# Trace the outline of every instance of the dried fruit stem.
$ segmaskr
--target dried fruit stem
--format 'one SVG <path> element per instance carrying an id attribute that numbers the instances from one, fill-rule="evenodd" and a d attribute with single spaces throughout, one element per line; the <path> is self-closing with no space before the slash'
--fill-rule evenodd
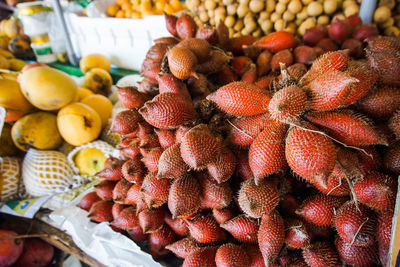
<path id="1" fill-rule="evenodd" d="M 12 239 L 17 239 L 32 238 L 39 237 L 37 238 L 45 237 L 49 237 L 52 235 L 48 234 L 29 234 L 25 235 L 21 235 L 9 236 L 0 238 L 0 241 Z"/>
<path id="2" fill-rule="evenodd" d="M 233 127 L 237 130 L 253 140 L 254 142 L 254 138 L 248 134 L 243 130 L 234 125 L 228 118 L 227 121 L 227 122 Z"/>
<path id="3" fill-rule="evenodd" d="M 362 224 L 361 222 L 361 224 L 357 230 L 350 244 L 353 245 L 353 242 L 354 244 L 356 238 L 364 224 L 367 222 L 368 222 L 369 218 L 366 218 Z M 356 206 L 357 208 L 358 210 L 358 206 Z"/>

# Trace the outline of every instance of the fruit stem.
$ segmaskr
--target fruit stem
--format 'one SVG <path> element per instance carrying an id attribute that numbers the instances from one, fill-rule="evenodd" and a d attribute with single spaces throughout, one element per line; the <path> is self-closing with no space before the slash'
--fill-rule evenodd
<path id="1" fill-rule="evenodd" d="M 227 119 L 227 122 L 233 127 L 237 130 L 253 140 L 254 140 L 254 138 L 241 129 L 236 126 L 231 122 L 229 121 L 231 120 Z"/>
<path id="2" fill-rule="evenodd" d="M 0 241 L 12 239 L 22 239 L 26 238 L 43 237 L 50 237 L 50 234 L 28 234 L 26 235 L 19 235 L 3 237 L 0 238 Z"/>
<path id="3" fill-rule="evenodd" d="M 0 73 L 5 73 L 18 75 L 22 73 L 21 72 L 13 71 L 6 69 L 0 69 Z"/>

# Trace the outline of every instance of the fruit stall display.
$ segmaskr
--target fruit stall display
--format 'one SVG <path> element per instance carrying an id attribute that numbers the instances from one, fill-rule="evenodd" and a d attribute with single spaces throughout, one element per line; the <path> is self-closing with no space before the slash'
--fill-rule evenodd
<path id="1" fill-rule="evenodd" d="M 107 158 L 103 170 L 95 175 L 104 178 L 78 204 L 94 222 L 110 222 L 111 227 L 138 242 L 148 241 L 148 248 L 154 259 L 158 260 L 171 253 L 183 259 L 183 266 L 288 266 L 339 266 L 343 263 L 355 266 L 387 265 L 392 221 L 397 190 L 399 136 L 400 80 L 400 39 L 380 36 L 375 28 L 363 24 L 356 16 L 334 22 L 329 28 L 315 27 L 299 42 L 291 33 L 278 31 L 258 39 L 252 36 L 229 38 L 229 30 L 222 22 L 215 28 L 207 26 L 198 28 L 193 18 L 186 14 L 179 16 L 165 15 L 167 28 L 172 37 L 158 38 L 148 52 L 141 69 L 142 80 L 137 87 L 118 88 L 119 101 L 128 109 L 115 114 L 110 130 L 120 136 L 120 158 Z"/>
<path id="2" fill-rule="evenodd" d="M 186 3 L 198 26 L 208 23 L 212 25 L 217 25 L 219 21 L 223 21 L 229 28 L 229 33 L 231 37 L 237 37 L 243 35 L 251 35 L 256 37 L 260 37 L 271 32 L 284 30 L 296 34 L 303 35 L 309 28 L 320 25 L 327 25 L 333 22 L 337 19 L 342 19 L 359 13 L 361 0 L 281 0 L 277 1 L 273 0 L 242 0 L 238 1 L 228 0 L 187 0 Z M 386 35 L 400 35 L 400 6 L 397 0 L 379 0 L 377 6 L 373 19 Z"/>
<path id="3" fill-rule="evenodd" d="M 178 0 L 159 0 L 155 1 L 147 0 L 118 0 L 113 4 L 109 5 L 106 12 L 108 16 L 112 17 L 123 18 L 142 18 L 148 15 L 162 15 L 164 11 L 168 14 L 172 14 L 186 9 L 186 5 Z"/>

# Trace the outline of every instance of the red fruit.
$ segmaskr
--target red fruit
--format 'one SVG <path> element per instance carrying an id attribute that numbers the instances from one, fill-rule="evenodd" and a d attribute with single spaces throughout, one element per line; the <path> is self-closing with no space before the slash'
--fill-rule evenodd
<path id="1" fill-rule="evenodd" d="M 255 64 L 251 64 L 248 69 L 242 76 L 241 80 L 242 82 L 253 83 L 257 80 L 257 71 L 256 66 Z"/>
<path id="2" fill-rule="evenodd" d="M 339 107 L 343 105 L 352 87 L 359 80 L 352 77 L 345 73 L 338 71 L 331 71 L 321 76 L 316 78 L 307 85 L 304 89 L 310 96 L 310 108 L 315 110 L 322 111 L 328 111 Z"/>
<path id="3" fill-rule="evenodd" d="M 178 19 L 176 16 L 172 15 L 170 15 L 164 12 L 164 15 L 166 23 L 166 27 L 169 33 L 175 37 L 178 37 L 176 26 L 176 23 Z"/>
<path id="4" fill-rule="evenodd" d="M 243 36 L 232 38 L 230 39 L 229 48 L 228 50 L 232 52 L 235 55 L 239 55 L 243 54 L 243 47 L 251 45 L 251 44 L 257 40 L 257 38 L 253 36 L 249 35 L 243 35 Z"/>
<path id="5" fill-rule="evenodd" d="M 270 71 L 271 67 L 270 64 L 273 54 L 267 50 L 265 50 L 259 55 L 256 62 L 257 74 L 260 77 L 266 74 Z"/>
<path id="6" fill-rule="evenodd" d="M 176 131 L 175 137 L 176 139 L 176 143 L 181 143 L 182 140 L 184 136 L 191 128 L 188 126 L 180 126 Z"/>
<path id="7" fill-rule="evenodd" d="M 389 266 L 390 264 L 388 262 L 388 258 L 390 246 L 386 246 L 382 244 L 378 246 L 379 252 L 379 259 L 383 267 L 384 266 Z"/>
<path id="8" fill-rule="evenodd" d="M 323 39 L 328 37 L 328 33 L 326 27 L 322 26 L 317 26 L 319 27 L 313 27 L 307 30 L 303 36 L 303 41 L 306 45 L 313 46 L 317 45 L 317 43 Z"/>
<path id="9" fill-rule="evenodd" d="M 335 241 L 335 245 L 340 258 L 348 264 L 359 267 L 367 267 L 376 261 L 377 257 L 378 248 L 376 242 L 368 246 L 356 246 L 350 243 L 347 243 L 339 237 Z"/>
<path id="10" fill-rule="evenodd" d="M 137 204 L 141 194 L 140 189 L 142 185 L 141 183 L 135 183 L 137 184 L 132 184 L 127 193 L 125 200 L 125 204 L 134 205 L 136 205 Z"/>
<path id="11" fill-rule="evenodd" d="M 269 266 L 277 257 L 284 243 L 285 237 L 283 220 L 280 215 L 276 210 L 272 210 L 271 213 L 264 215 L 261 220 L 261 224 L 258 233 L 258 239 L 260 250 L 264 259 L 265 265 Z"/>
<path id="12" fill-rule="evenodd" d="M 322 227 L 306 221 L 304 222 L 309 233 L 311 238 L 311 242 L 317 241 L 320 240 L 331 240 L 334 235 L 334 232 L 331 226 L 324 226 Z"/>
<path id="13" fill-rule="evenodd" d="M 208 208 L 215 209 L 220 209 L 228 206 L 232 199 L 232 191 L 230 185 L 227 183 L 217 183 L 208 173 L 202 172 L 204 173 L 197 173 L 197 177 L 200 183 L 202 194 L 202 205 Z"/>
<path id="14" fill-rule="evenodd" d="M 277 31 L 279 32 L 274 32 L 269 34 L 265 36 L 253 43 L 253 45 L 257 46 L 262 47 L 269 50 L 269 51 L 276 52 L 287 49 L 294 48 L 296 44 L 296 40 L 292 34 L 284 31 Z"/>
<path id="15" fill-rule="evenodd" d="M 310 235 L 303 221 L 300 220 L 296 218 L 289 218 L 289 219 L 285 221 L 285 242 L 288 248 L 297 249 L 305 248 L 309 247 L 311 239 Z"/>
<path id="16" fill-rule="evenodd" d="M 326 183 L 324 183 L 320 181 L 315 181 L 313 185 L 321 192 L 327 195 L 334 196 L 346 196 L 350 195 L 350 189 L 348 183 L 344 178 L 338 177 L 332 174 L 328 176 Z"/>
<path id="17" fill-rule="evenodd" d="M 197 58 L 199 63 L 203 62 L 208 59 L 211 50 L 211 46 L 208 41 L 205 40 L 200 38 L 190 38 L 183 40 L 176 45 L 176 47 L 180 47 L 190 49 L 194 54 Z"/>
<path id="18" fill-rule="evenodd" d="M 299 46 L 295 48 L 294 53 L 294 60 L 296 63 L 300 63 L 308 65 L 308 64 L 312 64 L 312 63 L 317 57 L 317 56 L 313 47 L 307 46 Z"/>
<path id="19" fill-rule="evenodd" d="M 144 165 L 142 161 L 141 161 L 137 158 L 133 159 L 131 159 L 126 161 L 123 165 L 122 168 L 122 172 L 124 177 L 127 181 L 132 182 L 138 183 L 142 182 L 146 173 L 146 170 Z"/>
<path id="20" fill-rule="evenodd" d="M 226 243 L 228 244 L 221 245 L 218 249 L 216 253 L 215 260 L 217 267 L 226 267 L 243 266 L 247 266 L 250 264 L 250 260 L 245 250 L 241 247 L 237 245 L 230 243 Z"/>
<path id="21" fill-rule="evenodd" d="M 301 85 L 307 84 L 315 79 L 319 77 L 324 77 L 328 72 L 335 71 L 342 71 L 346 69 L 348 65 L 349 58 L 348 51 L 344 50 L 338 50 L 340 51 L 329 52 L 324 54 L 314 61 L 309 71 L 304 75 L 300 81 Z"/>
<path id="22" fill-rule="evenodd" d="M 282 214 L 287 214 L 293 217 L 297 216 L 296 215 L 295 212 L 298 208 L 300 205 L 298 201 L 293 195 L 289 194 L 286 194 L 282 196 L 280 201 L 279 204 L 280 210 L 284 213 Z"/>
<path id="23" fill-rule="evenodd" d="M 80 208 L 85 210 L 88 211 L 94 203 L 102 199 L 96 194 L 98 193 L 94 192 L 89 192 L 91 193 L 87 193 L 81 200 L 78 205 Z"/>
<path id="24" fill-rule="evenodd" d="M 357 40 L 362 41 L 370 37 L 377 36 L 379 33 L 377 28 L 375 24 L 363 24 L 354 32 L 352 37 Z"/>
<path id="25" fill-rule="evenodd" d="M 181 39 L 185 39 L 194 37 L 196 32 L 197 28 L 196 24 L 192 17 L 187 14 L 183 13 L 178 19 L 176 22 L 176 30 L 178 35 Z"/>
<path id="26" fill-rule="evenodd" d="M 326 180 L 334 168 L 336 161 L 336 151 L 335 146 L 331 140 L 325 136 L 321 134 L 304 130 L 297 127 L 292 127 L 289 131 L 286 140 L 285 152 L 287 163 L 294 172 L 304 179 L 312 183 L 319 180 L 326 187 Z M 317 130 L 315 127 L 307 123 L 308 124 L 302 124 L 308 129 Z"/>
<path id="27" fill-rule="evenodd" d="M 275 185 L 269 181 L 265 179 L 260 181 L 258 185 L 255 184 L 254 180 L 247 180 L 241 183 L 241 187 L 239 191 L 239 195 L 238 199 L 240 207 L 247 215 L 253 218 L 259 218 L 268 213 L 275 208 L 279 201 L 279 196 L 278 191 Z"/>
<path id="28" fill-rule="evenodd" d="M 331 39 L 329 38 L 325 38 L 321 40 L 320 40 L 317 45 L 316 47 L 320 47 L 318 48 L 322 49 L 323 53 L 320 54 L 323 54 L 325 52 L 333 51 L 337 51 L 339 49 L 338 45 Z M 316 51 L 317 53 L 317 50 Z"/>
<path id="29" fill-rule="evenodd" d="M 124 204 L 128 192 L 132 184 L 127 181 L 128 180 L 122 179 L 115 185 L 115 186 L 112 193 L 112 200 L 117 203 Z"/>
<path id="30" fill-rule="evenodd" d="M 122 166 L 124 162 L 124 161 L 113 157 L 109 157 L 106 161 L 105 165 L 103 170 L 95 174 L 95 176 L 100 176 L 98 177 L 104 178 L 108 180 L 117 181 L 121 179 L 122 177 Z"/>
<path id="31" fill-rule="evenodd" d="M 110 224 L 115 227 L 125 230 L 133 229 L 135 227 L 139 225 L 139 222 L 136 208 L 132 206 L 131 206 L 124 209 L 120 212 L 118 217 L 113 220 Z"/>
<path id="32" fill-rule="evenodd" d="M 158 140 L 160 144 L 163 149 L 166 149 L 174 144 L 175 144 L 175 132 L 171 130 L 155 130 L 156 133 L 158 137 Z"/>
<path id="33" fill-rule="evenodd" d="M 387 145 L 387 140 L 376 131 L 367 118 L 350 110 L 343 110 L 339 111 L 321 112 L 308 113 L 306 116 L 307 119 L 318 126 L 322 126 L 328 135 L 350 146 L 363 146 L 377 144 Z"/>
<path id="34" fill-rule="evenodd" d="M 164 56 L 168 50 L 170 44 L 164 43 L 156 43 L 150 47 L 146 54 L 146 58 L 145 62 L 147 59 L 151 59 L 154 62 L 161 62 Z M 176 41 L 174 38 L 170 37 L 171 38 L 176 42 Z"/>
<path id="35" fill-rule="evenodd" d="M 246 244 L 244 248 L 245 248 L 246 252 L 249 257 L 250 261 L 249 267 L 265 267 L 264 260 L 261 253 L 259 248 L 258 245 Z"/>
<path id="36" fill-rule="evenodd" d="M 214 209 L 212 210 L 213 216 L 219 225 L 223 224 L 233 218 L 237 215 L 237 213 L 232 207 L 232 205 L 229 206 L 221 209 Z"/>
<path id="37" fill-rule="evenodd" d="M 223 50 L 219 49 L 212 49 L 210 53 L 209 58 L 208 60 L 202 63 L 197 65 L 195 69 L 197 72 L 205 74 L 209 74 L 216 73 L 222 70 L 226 64 L 230 61 L 231 57 L 230 55 L 226 54 Z"/>
<path id="38" fill-rule="evenodd" d="M 363 98 L 357 103 L 359 108 L 364 112 L 376 118 L 387 118 L 394 114 L 394 113 L 400 106 L 400 91 L 398 88 L 390 86 L 380 86 L 371 91 Z"/>
<path id="39" fill-rule="evenodd" d="M 153 96 L 157 94 L 158 92 L 158 90 L 157 81 L 154 81 L 148 78 L 144 77 L 140 82 L 136 82 L 138 83 L 138 88 L 139 92 Z"/>
<path id="40" fill-rule="evenodd" d="M 161 155 L 158 162 L 158 169 L 157 178 L 163 178 L 174 179 L 179 177 L 186 173 L 189 168 L 183 160 L 180 154 L 180 144 L 176 143 L 165 150 Z"/>
<path id="41" fill-rule="evenodd" d="M 48 266 L 53 258 L 54 254 L 54 247 L 38 238 L 29 238 L 25 240 L 23 249 L 21 257 L 18 260 L 15 265 L 17 267 L 36 267 Z"/>
<path id="42" fill-rule="evenodd" d="M 211 243 L 221 241 L 225 241 L 227 237 L 224 231 L 217 223 L 213 217 L 209 215 L 205 216 L 206 215 L 198 215 L 191 220 L 186 221 L 191 235 L 195 240 L 201 243 Z"/>
<path id="43" fill-rule="evenodd" d="M 170 180 L 168 179 L 162 179 L 164 178 L 157 179 L 155 173 L 148 173 L 144 179 L 140 190 L 144 195 L 147 203 L 152 207 L 156 207 L 160 206 L 168 201 L 169 190 L 170 184 Z"/>
<path id="44" fill-rule="evenodd" d="M 160 94 L 169 92 L 179 94 L 183 96 L 189 100 L 191 99 L 191 97 L 187 88 L 185 84 L 180 80 L 176 78 L 171 74 L 161 74 L 158 76 L 159 92 Z"/>
<path id="45" fill-rule="evenodd" d="M 386 168 L 397 175 L 400 174 L 400 143 L 396 143 L 396 144 L 390 147 L 387 151 L 384 158 L 384 163 Z"/>
<path id="46" fill-rule="evenodd" d="M 244 215 L 240 215 L 228 221 L 227 221 L 220 225 L 221 227 L 233 235 L 233 237 L 242 242 L 251 243 L 257 243 L 257 234 L 259 227 L 259 223 L 256 219 L 250 218 Z"/>
<path id="47" fill-rule="evenodd" d="M 303 257 L 305 261 L 309 266 L 322 267 L 333 267 L 340 266 L 340 259 L 338 254 L 330 242 L 323 241 L 321 242 L 317 242 L 313 244 L 308 248 L 303 248 Z"/>
<path id="48" fill-rule="evenodd" d="M 128 87 L 117 87 L 117 92 L 119 101 L 122 103 L 125 108 L 130 109 L 141 108 L 148 99 L 148 96 L 138 91 L 136 87 L 130 86 Z"/>
<path id="49" fill-rule="evenodd" d="M 135 241 L 136 242 L 143 242 L 147 240 L 148 239 L 148 235 L 144 233 L 143 232 L 140 226 L 138 226 L 132 229 L 127 230 L 127 232 L 131 239 Z"/>
<path id="50" fill-rule="evenodd" d="M 287 130 L 287 126 L 284 124 L 272 122 L 265 127 L 263 131 L 259 134 L 250 147 L 249 154 L 249 164 L 255 178 L 255 183 L 259 184 L 262 179 L 266 176 L 273 174 L 284 169 L 286 165 L 285 154 L 284 141 Z"/>
<path id="51" fill-rule="evenodd" d="M 163 152 L 163 149 L 161 148 L 152 148 L 143 158 L 142 160 L 147 168 L 149 172 L 157 172 L 158 170 L 158 168 L 159 160 Z"/>
<path id="52" fill-rule="evenodd" d="M 344 41 L 350 37 L 352 33 L 352 28 L 348 21 L 336 19 L 328 28 L 329 37 L 335 41 L 340 43 Z"/>
<path id="53" fill-rule="evenodd" d="M 393 36 L 377 36 L 375 37 L 371 37 L 366 40 L 370 49 L 375 52 L 381 51 L 384 50 L 399 50 L 400 48 L 400 41 Z"/>
<path id="54" fill-rule="evenodd" d="M 236 118 L 231 122 L 231 128 L 229 132 L 229 136 L 228 137 L 230 142 L 235 145 L 242 146 L 246 146 L 250 145 L 263 129 L 270 123 L 269 116 L 264 114 L 253 116 L 250 117 Z"/>
<path id="55" fill-rule="evenodd" d="M 172 252 L 177 256 L 181 258 L 185 258 L 189 256 L 192 253 L 202 248 L 199 245 L 194 239 L 190 237 L 186 237 L 173 243 L 166 246 L 166 249 L 170 250 Z"/>
<path id="56" fill-rule="evenodd" d="M 300 208 L 296 210 L 296 214 L 302 217 L 306 220 L 318 226 L 327 226 L 331 225 L 336 211 L 347 199 L 343 197 L 326 196 L 326 195 L 319 194 L 310 197 L 304 200 Z"/>
<path id="57" fill-rule="evenodd" d="M 255 85 L 242 82 L 234 82 L 221 87 L 215 92 L 207 96 L 207 99 L 212 101 L 216 103 L 220 109 L 232 115 L 239 116 L 251 116 L 263 113 L 267 111 L 268 105 L 270 98 L 264 91 L 259 89 L 259 87 Z"/>
<path id="58" fill-rule="evenodd" d="M 341 47 L 343 49 L 349 49 L 349 55 L 355 58 L 359 58 L 362 56 L 363 52 L 363 46 L 361 41 L 354 39 L 348 39 L 344 41 Z"/>
<path id="59" fill-rule="evenodd" d="M 314 50 L 315 52 L 317 57 L 321 56 L 323 54 L 327 51 L 332 51 L 332 50 L 326 49 L 328 50 L 324 50 L 322 47 L 316 46 L 315 45 Z M 333 50 L 333 52 L 334 51 L 336 50 Z M 330 40 L 329 38 L 328 40 Z"/>
<path id="60" fill-rule="evenodd" d="M 400 139 L 400 127 L 397 125 L 400 125 L 400 110 L 397 110 L 393 115 L 388 122 L 390 130 L 395 134 L 396 138 L 396 139 Z"/>
<path id="61" fill-rule="evenodd" d="M 340 207 L 337 211 L 334 220 L 334 224 L 339 236 L 347 243 L 351 243 L 357 246 L 369 246 L 375 242 L 375 221 L 374 214 L 367 208 L 362 204 L 357 207 L 354 202 L 347 202 Z"/>
<path id="62" fill-rule="evenodd" d="M 148 233 L 153 232 L 159 229 L 160 229 L 164 222 L 165 215 L 165 211 L 163 207 L 158 208 L 145 210 L 141 211 L 138 215 L 139 224 L 141 227 L 144 233 Z"/>
<path id="63" fill-rule="evenodd" d="M 201 202 L 201 188 L 198 181 L 193 176 L 189 175 L 185 175 L 173 181 L 169 191 L 168 202 L 168 207 L 171 213 L 173 218 L 187 218 L 197 213 L 198 209 L 200 208 Z"/>
<path id="64" fill-rule="evenodd" d="M 215 45 L 217 45 L 218 41 L 218 34 L 216 29 L 210 25 L 208 25 L 204 24 L 202 27 L 197 30 L 195 37 L 200 39 L 204 39 L 206 41 L 210 44 Z"/>
<path id="65" fill-rule="evenodd" d="M 171 72 L 176 78 L 181 79 L 186 79 L 192 76 L 196 77 L 195 69 L 198 61 L 194 53 L 189 49 L 175 46 L 168 51 L 168 65 Z"/>
<path id="66" fill-rule="evenodd" d="M 140 149 L 137 144 L 132 144 L 132 145 L 120 149 L 121 156 L 125 158 L 126 159 L 134 159 L 138 156 L 140 155 Z M 121 172 L 121 176 L 120 179 L 122 177 L 122 173 Z"/>
<path id="67" fill-rule="evenodd" d="M 116 203 L 114 203 L 112 207 L 111 214 L 112 212 L 112 216 L 114 220 L 118 217 L 122 210 L 128 207 L 127 205 Z"/>
<path id="68" fill-rule="evenodd" d="M 237 165 L 236 170 L 237 174 L 241 179 L 246 180 L 252 179 L 254 178 L 253 173 L 250 167 L 249 162 L 249 155 L 248 151 L 239 151 L 237 154 Z"/>
<path id="69" fill-rule="evenodd" d="M 290 51 L 286 49 L 287 50 L 283 50 L 273 55 L 271 60 L 270 63 L 271 69 L 274 71 L 279 71 L 281 68 L 281 63 L 285 65 L 287 67 L 293 64 L 293 55 Z"/>
<path id="70" fill-rule="evenodd" d="M 193 105 L 186 98 L 181 95 L 173 93 L 164 93 L 158 95 L 151 101 L 146 102 L 144 106 L 139 110 L 139 112 L 147 122 L 155 127 L 162 129 L 166 129 L 175 128 L 183 124 L 188 123 L 195 119 L 196 115 Z"/>
<path id="71" fill-rule="evenodd" d="M 216 267 L 215 257 L 217 249 L 217 247 L 206 247 L 195 251 L 187 256 L 184 261 L 182 267 Z"/>
<path id="72" fill-rule="evenodd" d="M 199 124 L 188 131 L 184 136 L 181 142 L 180 149 L 181 155 L 184 162 L 194 169 L 198 169 L 205 168 L 207 164 L 213 162 L 218 154 L 218 148 L 217 143 L 215 139 L 210 130 L 206 124 Z"/>
<path id="73" fill-rule="evenodd" d="M 94 203 L 91 207 L 88 214 L 88 217 L 92 220 L 99 223 L 109 221 L 111 221 L 113 218 L 111 210 L 112 211 L 113 202 L 104 200 L 100 200 L 100 201 Z"/>
<path id="74" fill-rule="evenodd" d="M 137 128 L 139 122 L 142 121 L 142 118 L 136 109 L 131 109 L 129 110 L 125 110 L 120 112 L 116 114 L 112 121 L 111 130 L 112 132 L 120 134 L 128 134 L 134 132 Z"/>
<path id="75" fill-rule="evenodd" d="M 180 236 L 186 236 L 189 234 L 189 230 L 184 220 L 176 218 L 174 219 L 173 220 L 170 214 L 167 214 L 165 217 L 165 221 L 175 233 Z"/>
<path id="76" fill-rule="evenodd" d="M 227 84 L 238 80 L 238 76 L 236 74 L 232 69 L 232 68 L 226 65 L 224 65 L 224 66 L 217 74 L 216 72 L 217 80 L 217 84 L 220 86 L 226 85 Z"/>
<path id="77" fill-rule="evenodd" d="M 397 188 L 397 184 L 395 180 L 391 177 L 377 172 L 373 172 L 364 176 L 364 178 L 356 183 L 353 187 L 358 201 L 371 208 L 380 211 L 385 211 L 394 208 L 395 201 Z"/>
<path id="78" fill-rule="evenodd" d="M 175 236 L 173 232 L 168 226 L 164 224 L 160 229 L 156 231 L 151 233 L 149 237 L 149 246 L 151 255 L 156 259 L 163 256 L 168 254 L 169 252 L 165 247 L 170 244 L 171 244 L 176 240 Z"/>
<path id="79" fill-rule="evenodd" d="M 106 200 L 112 200 L 113 195 L 113 191 L 116 184 L 116 182 L 107 180 L 102 180 L 94 186 L 94 189 L 96 193 L 101 199 Z"/>
<path id="80" fill-rule="evenodd" d="M 354 14 L 356 15 L 352 15 L 346 18 L 347 23 L 348 22 L 352 29 L 353 32 L 354 30 L 355 29 L 359 27 L 357 26 L 361 26 L 363 23 L 361 19 L 358 14 Z"/>
<path id="81" fill-rule="evenodd" d="M 365 153 L 361 151 L 357 151 L 357 153 L 359 164 L 359 168 L 360 170 L 364 175 L 372 171 L 374 171 L 378 170 L 381 166 L 381 160 L 382 162 L 380 155 L 376 149 L 372 146 L 362 148 L 367 152 Z"/>
<path id="82" fill-rule="evenodd" d="M 12 266 L 22 254 L 24 245 L 24 241 L 21 239 L 6 239 L 1 241 L 0 242 L 0 261 L 2 266 Z M 4 238 L 19 235 L 13 231 L 5 230 L 0 230 L 0 238 Z"/>
<path id="83" fill-rule="evenodd" d="M 209 173 L 218 183 L 222 183 L 227 181 L 233 174 L 235 170 L 236 164 L 236 160 L 235 156 L 232 152 L 232 151 L 225 147 L 222 147 L 220 152 L 219 154 L 214 161 L 215 162 L 210 163 L 207 165 L 207 169 Z"/>

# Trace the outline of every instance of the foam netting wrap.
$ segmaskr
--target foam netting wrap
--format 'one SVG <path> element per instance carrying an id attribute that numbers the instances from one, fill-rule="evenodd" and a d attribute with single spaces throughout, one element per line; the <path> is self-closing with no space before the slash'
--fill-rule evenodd
<path id="1" fill-rule="evenodd" d="M 21 179 L 20 174 L 20 164 L 18 158 L 8 157 L 0 157 L 0 202 L 3 202 L 22 197 L 24 194 L 24 186 Z"/>

